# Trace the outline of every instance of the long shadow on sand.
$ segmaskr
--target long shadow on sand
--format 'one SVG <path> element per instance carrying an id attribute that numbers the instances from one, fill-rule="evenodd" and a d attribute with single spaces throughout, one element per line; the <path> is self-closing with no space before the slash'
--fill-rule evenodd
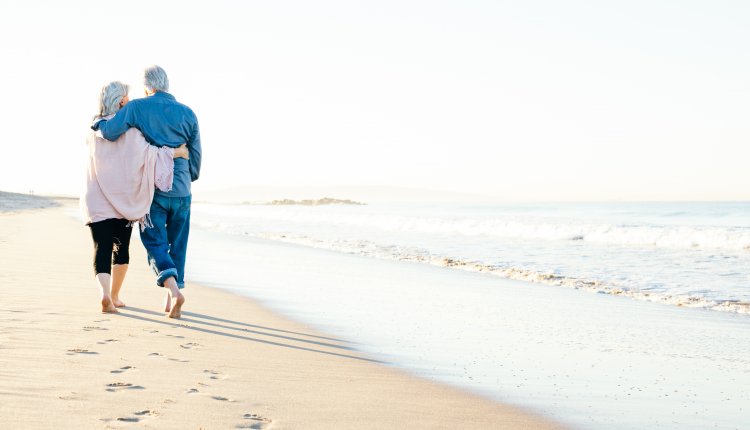
<path id="1" fill-rule="evenodd" d="M 139 308 L 127 307 L 120 310 L 119 316 L 150 322 L 177 328 L 182 328 L 190 330 L 242 340 L 270 345 L 287 348 L 317 353 L 368 362 L 383 364 L 388 364 L 383 361 L 317 349 L 309 347 L 294 345 L 230 333 L 228 333 L 216 330 L 183 324 L 187 322 L 212 325 L 225 328 L 238 329 L 192 319 L 183 318 L 174 323 L 170 321 L 165 321 L 163 314 L 156 312 Z M 303 339 L 253 331 L 253 333 L 282 338 L 288 340 L 312 344 L 320 346 L 351 350 L 351 348 Z M 153 315 L 157 315 L 159 319 L 126 313 L 128 311 L 133 311 Z"/>
<path id="2" fill-rule="evenodd" d="M 314 335 L 303 333 L 279 329 L 245 323 L 211 316 L 203 314 L 186 311 L 183 311 L 182 314 L 187 316 L 226 323 L 247 327 L 291 334 L 338 342 L 343 342 L 343 340 L 329 337 Z"/>
<path id="3" fill-rule="evenodd" d="M 346 350 L 352 350 L 352 348 L 331 343 L 320 342 L 318 341 L 270 333 L 238 327 L 234 327 L 226 325 L 203 321 L 196 319 L 183 317 L 187 315 L 196 315 L 188 312 L 182 312 L 183 316 L 180 320 L 182 322 L 190 322 L 220 328 L 239 331 L 288 340 L 312 344 L 319 346 L 322 346 Z M 165 314 L 153 311 L 135 307 L 128 307 L 127 309 L 132 311 L 163 317 Z M 230 322 L 234 324 L 239 324 L 235 322 Z M 293 333 L 302 335 L 301 333 Z"/>

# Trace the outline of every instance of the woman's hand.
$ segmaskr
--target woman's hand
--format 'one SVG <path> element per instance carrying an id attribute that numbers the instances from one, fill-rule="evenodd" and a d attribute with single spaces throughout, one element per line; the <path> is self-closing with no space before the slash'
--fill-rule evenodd
<path id="1" fill-rule="evenodd" d="M 189 152 L 185 143 L 177 148 L 174 149 L 174 154 L 173 158 L 182 158 L 189 159 Z"/>

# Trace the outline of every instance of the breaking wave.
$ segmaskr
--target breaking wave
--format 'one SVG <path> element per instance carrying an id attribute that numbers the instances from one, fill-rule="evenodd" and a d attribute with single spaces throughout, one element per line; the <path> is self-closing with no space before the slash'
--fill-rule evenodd
<path id="1" fill-rule="evenodd" d="M 667 292 L 645 291 L 617 284 L 540 272 L 526 269 L 494 265 L 436 255 L 420 249 L 392 245 L 384 246 L 372 242 L 359 240 L 355 241 L 344 240 L 326 241 L 305 236 L 282 234 L 267 234 L 260 236 L 265 239 L 364 256 L 383 259 L 421 263 L 463 271 L 483 273 L 503 278 L 576 289 L 601 294 L 608 294 L 632 298 L 638 300 L 653 302 L 683 307 L 700 308 L 746 314 L 750 314 L 750 303 L 737 300 L 714 300 L 696 295 L 672 294 Z"/>

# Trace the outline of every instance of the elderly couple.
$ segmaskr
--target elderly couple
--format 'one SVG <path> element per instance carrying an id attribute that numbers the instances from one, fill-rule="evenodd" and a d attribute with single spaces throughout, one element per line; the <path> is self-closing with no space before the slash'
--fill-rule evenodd
<path id="1" fill-rule="evenodd" d="M 180 290 L 184 287 L 186 251 L 190 224 L 191 182 L 198 179 L 201 165 L 201 147 L 197 117 L 190 108 L 178 102 L 170 93 L 167 73 L 159 65 L 145 68 L 144 76 L 145 98 L 128 101 L 128 85 L 113 81 L 101 89 L 99 114 L 95 117 L 88 143 L 89 153 L 87 186 L 80 203 L 85 222 L 90 228 L 94 244 L 94 270 L 101 292 L 101 312 L 113 313 L 125 305 L 120 298 L 120 291 L 128 268 L 130 240 L 133 222 L 139 221 L 141 240 L 147 252 L 149 266 L 156 272 L 156 285 L 166 288 L 165 312 L 172 318 L 180 318 L 185 299 Z"/>

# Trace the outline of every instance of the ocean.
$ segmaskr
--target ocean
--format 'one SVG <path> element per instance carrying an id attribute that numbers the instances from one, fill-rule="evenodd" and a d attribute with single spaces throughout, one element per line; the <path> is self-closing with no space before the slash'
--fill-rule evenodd
<path id="1" fill-rule="evenodd" d="M 200 228 L 384 259 L 419 262 L 504 277 L 676 305 L 749 314 L 750 307 L 750 202 L 737 203 L 677 203 L 477 205 L 430 205 L 370 206 L 340 205 L 318 206 L 195 205 L 194 223 Z"/>
<path id="2" fill-rule="evenodd" d="M 516 405 L 582 429 L 747 429 L 750 388 L 750 202 L 733 203 L 623 203 L 480 205 L 455 204 L 283 206 L 194 203 L 188 267 L 189 280 L 246 295 L 281 313 L 351 342 L 354 347 L 418 376 L 448 384 Z"/>

